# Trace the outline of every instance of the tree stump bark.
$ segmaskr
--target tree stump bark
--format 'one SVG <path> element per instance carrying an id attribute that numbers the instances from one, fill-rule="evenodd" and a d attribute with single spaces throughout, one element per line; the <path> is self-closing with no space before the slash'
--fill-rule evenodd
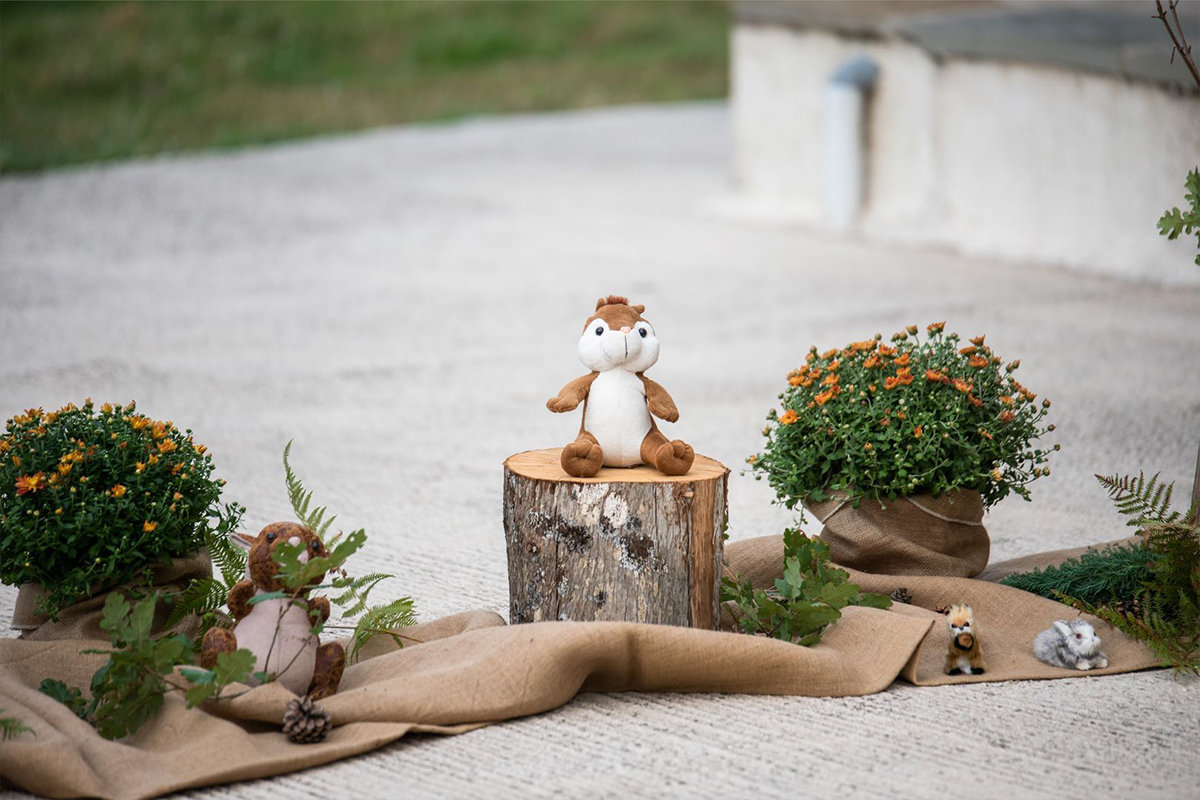
<path id="1" fill-rule="evenodd" d="M 548 620 L 610 620 L 668 624 L 714 629 L 718 622 L 720 568 L 726 513 L 728 469 L 714 460 L 698 455 L 688 475 L 668 477 L 649 467 L 604 468 L 592 479 L 567 476 L 559 464 L 560 448 L 519 453 L 505 461 L 504 512 L 510 587 L 510 619 L 512 624 Z"/>

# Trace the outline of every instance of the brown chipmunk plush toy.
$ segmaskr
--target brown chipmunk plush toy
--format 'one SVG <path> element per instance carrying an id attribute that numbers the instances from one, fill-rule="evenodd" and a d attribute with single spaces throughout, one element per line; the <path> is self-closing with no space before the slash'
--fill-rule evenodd
<path id="1" fill-rule="evenodd" d="M 567 474 L 576 477 L 593 477 L 603 466 L 626 467 L 649 464 L 668 476 L 688 473 L 696 456 L 691 446 L 679 440 L 669 441 L 657 428 L 653 416 L 674 423 L 680 414 L 667 390 L 642 374 L 658 360 L 659 344 L 652 325 L 642 317 L 644 305 L 631 305 L 625 297 L 611 296 L 598 300 L 595 311 L 587 320 L 577 349 L 581 360 L 592 372 L 568 383 L 546 405 L 552 412 L 568 412 L 583 404 L 583 414 L 579 436 L 563 448 L 560 463 Z"/>
<path id="2" fill-rule="evenodd" d="M 330 603 L 327 597 L 294 600 L 290 597 L 274 598 L 251 604 L 251 597 L 284 589 L 277 576 L 279 566 L 271 558 L 272 552 L 282 544 L 305 545 L 300 561 L 328 554 L 324 545 L 309 527 L 290 522 L 276 522 L 265 527 L 249 547 L 248 578 L 235 584 L 228 593 L 227 604 L 237 621 L 232 630 L 212 627 L 203 638 L 200 660 L 203 667 L 212 669 L 219 654 L 245 648 L 257 656 L 255 670 L 273 674 L 279 683 L 297 695 L 309 694 L 315 700 L 336 693 L 345 665 L 345 649 L 339 642 L 321 644 L 311 628 L 330 616 Z"/>
<path id="3" fill-rule="evenodd" d="M 951 605 L 948 615 L 948 624 L 950 631 L 950 637 L 944 670 L 947 675 L 968 674 L 981 674 L 985 672 L 981 649 L 974 625 L 973 611 L 969 605 Z"/>

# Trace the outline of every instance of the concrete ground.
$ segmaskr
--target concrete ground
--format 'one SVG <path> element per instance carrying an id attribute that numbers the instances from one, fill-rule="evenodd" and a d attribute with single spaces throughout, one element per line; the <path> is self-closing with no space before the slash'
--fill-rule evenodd
<path id="1" fill-rule="evenodd" d="M 967 336 L 983 332 L 1004 358 L 1020 358 L 1022 382 L 1052 401 L 1061 451 L 1029 504 L 1010 498 L 988 516 L 994 559 L 1115 538 L 1126 531 L 1091 474 L 1148 470 L 1189 487 L 1200 436 L 1200 291 L 1097 278 L 1030 264 L 989 262 L 940 251 L 885 248 L 805 230 L 733 221 L 714 212 L 729 189 L 729 118 L 721 104 L 517 117 L 398 129 L 240 152 L 168 158 L 0 180 L 0 413 L 91 398 L 136 401 L 144 412 L 188 426 L 211 448 L 231 497 L 249 505 L 248 529 L 289 516 L 279 455 L 290 438 L 296 470 L 346 526 L 364 526 L 371 537 L 358 567 L 394 572 L 393 591 L 415 595 L 424 619 L 475 606 L 508 611 L 501 513 L 501 461 L 515 451 L 561 444 L 573 436 L 579 418 L 546 412 L 543 402 L 583 369 L 574 355 L 578 332 L 598 296 L 620 292 L 645 305 L 664 347 L 651 376 L 673 393 L 683 415 L 671 432 L 732 467 L 729 502 L 733 538 L 779 531 L 790 519 L 764 485 L 738 471 L 759 444 L 764 415 L 811 343 L 824 348 L 938 319 Z M 874 697 L 833 699 L 696 695 L 585 695 L 556 711 L 449 738 L 411 737 L 367 756 L 277 779 L 194 792 L 194 797 L 324 797 L 340 785 L 363 797 L 744 796 L 987 797 L 1200 797 L 1200 684 L 1155 671 L 1115 677 L 918 689 L 901 683 Z M 0 615 L 7 618 L 16 591 L 2 587 Z"/>

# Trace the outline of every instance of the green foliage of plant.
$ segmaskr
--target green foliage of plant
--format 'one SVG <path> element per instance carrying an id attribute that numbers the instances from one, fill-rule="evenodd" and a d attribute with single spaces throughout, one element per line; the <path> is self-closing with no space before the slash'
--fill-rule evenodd
<path id="1" fill-rule="evenodd" d="M 1113 546 L 1102 550 L 1089 550 L 1077 558 L 1067 559 L 1058 565 L 1010 575 L 1001 580 L 1003 584 L 1052 599 L 1064 594 L 1092 604 L 1113 604 L 1131 601 L 1141 592 L 1143 585 L 1151 576 L 1151 565 L 1159 556 L 1142 546 Z"/>
<path id="2" fill-rule="evenodd" d="M 255 662 L 254 654 L 244 650 L 222 655 L 213 671 L 187 666 L 179 672 L 191 685 L 176 683 L 173 679 L 176 667 L 190 665 L 194 655 L 193 645 L 185 635 L 152 638 L 151 630 L 158 598 L 156 593 L 133 604 L 118 591 L 108 594 L 99 626 L 110 636 L 113 647 L 109 650 L 88 649 L 82 652 L 106 654 L 110 657 L 93 675 L 90 686 L 91 700 L 85 703 L 80 690 L 53 679 L 44 680 L 39 688 L 44 693 L 64 703 L 82 718 L 92 723 L 103 738 L 120 739 L 134 733 L 161 708 L 166 692 L 176 690 L 183 692 L 189 708 L 209 699 L 218 699 L 223 689 L 234 683 L 243 683 L 249 679 Z"/>
<path id="3" fill-rule="evenodd" d="M 0 3 L 0 43 L 4 78 L 0 83 L 0 171 L 16 171 L 199 147 L 225 147 L 424 120 L 441 120 L 486 113 L 559 109 L 725 97 L 728 80 L 729 12 L 726 3 L 704 2 L 491 2 L 246 3 L 223 2 L 121 3 Z"/>
<path id="4" fill-rule="evenodd" d="M 721 598 L 746 633 L 761 634 L 807 646 L 816 645 L 827 626 L 840 618 L 842 607 L 857 605 L 887 609 L 892 601 L 885 596 L 862 592 L 856 584 L 849 583 L 849 573 L 830 565 L 828 546 L 819 539 L 807 537 L 797 529 L 789 528 L 783 533 L 784 551 L 784 573 L 769 590 L 755 589 L 748 579 L 722 577 Z"/>
<path id="5" fill-rule="evenodd" d="M 1098 476 L 1098 480 L 1109 492 L 1121 513 L 1131 517 L 1130 524 L 1139 527 L 1147 559 L 1145 577 L 1131 592 L 1127 584 L 1109 583 L 1115 596 L 1107 598 L 1077 592 L 1078 585 L 1066 582 L 1060 587 L 1047 586 L 1058 600 L 1098 617 L 1143 642 L 1167 665 L 1176 671 L 1200 675 L 1200 526 L 1195 502 L 1183 515 L 1169 507 L 1169 499 L 1173 484 L 1163 487 L 1154 476 L 1148 480 L 1141 474 L 1137 477 Z M 1097 556 L 1113 561 L 1128 557 L 1111 551 Z M 1116 571 L 1116 565 L 1100 565 L 1101 569 Z"/>
<path id="6" fill-rule="evenodd" d="M 43 610 L 51 614 L 99 588 L 143 579 L 154 565 L 193 553 L 204 544 L 207 531 L 229 529 L 234 507 L 220 508 L 219 499 L 224 481 L 212 477 L 213 463 L 204 446 L 194 441 L 190 430 L 180 431 L 172 423 L 153 420 L 136 412 L 135 403 L 123 406 L 104 403 L 97 412 L 90 399 L 80 408 L 70 404 L 52 413 L 33 408 L 8 420 L 0 447 L 0 580 L 15 585 L 32 581 L 46 589 Z"/>
<path id="7" fill-rule="evenodd" d="M 937 496 L 956 489 L 978 490 L 989 507 L 1012 492 L 1029 500 L 1028 483 L 1050 472 L 1045 465 L 1052 449 L 1034 448 L 1034 442 L 1054 425 L 1041 425 L 1051 402 L 1034 403 L 1036 396 L 1013 377 L 1020 361 L 1005 364 L 978 336 L 962 347 L 957 334 L 944 334 L 944 322 L 927 326 L 928 338 L 922 342 L 915 324 L 894 335 L 889 346 L 879 336 L 820 354 L 813 346 L 804 365 L 788 375 L 788 388 L 780 396 L 782 411 L 771 409 L 763 432 L 767 441 L 762 453 L 747 458 L 758 479 L 765 475 L 781 503 L 792 509 L 798 503 L 822 501 L 842 492 L 855 504 L 863 499 L 886 500 L 927 491 Z"/>
<path id="8" fill-rule="evenodd" d="M 1200 248 L 1200 168 L 1194 168 L 1187 173 L 1185 181 L 1185 199 L 1190 207 L 1182 212 L 1179 207 L 1174 207 L 1163 214 L 1156 223 L 1160 234 L 1167 236 L 1169 240 L 1175 240 L 1182 234 L 1196 234 L 1198 251 Z M 1200 251 L 1195 258 L 1195 263 L 1200 267 Z"/>
<path id="9" fill-rule="evenodd" d="M 416 623 L 415 606 L 411 597 L 401 597 L 381 606 L 369 606 L 368 597 L 375 586 L 394 575 L 378 572 L 356 577 L 348 574 L 343 567 L 347 559 L 365 544 L 367 537 L 363 528 L 345 534 L 338 534 L 325 541 L 330 555 L 310 559 L 305 563 L 299 562 L 300 547 L 279 546 L 272 557 L 280 566 L 280 581 L 297 598 L 299 592 L 328 587 L 336 593 L 329 600 L 340 609 L 347 620 L 361 614 L 352 628 L 348 660 L 356 660 L 363 645 L 376 635 L 387 635 L 400 647 L 404 637 L 395 630 Z M 313 492 L 305 488 L 290 466 L 289 458 L 292 444 L 289 440 L 284 452 L 285 481 L 290 502 L 299 521 L 323 536 L 336 517 L 328 514 L 327 508 L 313 504 Z M 322 574 L 332 574 L 327 584 L 314 585 L 314 581 Z"/>
<path id="10" fill-rule="evenodd" d="M 1143 528 L 1149 525 L 1170 524 L 1178 521 L 1185 515 L 1171 509 L 1171 500 L 1174 484 L 1159 483 L 1159 473 L 1147 478 L 1142 471 L 1136 478 L 1129 476 L 1105 476 L 1097 474 L 1096 478 L 1105 489 L 1121 514 L 1130 517 L 1126 524 L 1131 527 Z M 1195 511 L 1194 507 L 1188 510 L 1188 516 Z"/>
<path id="11" fill-rule="evenodd" d="M 4 709 L 0 709 L 0 741 L 6 741 L 17 737 L 24 733 L 32 733 L 33 729 L 28 726 L 18 718 L 3 715 Z"/>
<path id="12" fill-rule="evenodd" d="M 325 535 L 337 516 L 331 514 L 326 519 L 327 507 L 313 505 L 313 491 L 307 491 L 290 466 L 289 457 L 293 443 L 290 439 L 284 449 L 283 460 L 287 493 L 294 512 L 301 523 L 315 532 L 327 546 L 332 547 L 339 536 L 327 541 Z"/>
<path id="13" fill-rule="evenodd" d="M 400 646 L 404 637 L 395 630 L 416 623 L 414 600 L 410 597 L 400 597 L 382 605 L 372 606 L 368 600 L 372 590 L 394 575 L 378 572 L 355 577 L 346 571 L 345 564 L 368 541 L 364 529 L 327 536 L 335 516 L 313 502 L 313 491 L 307 490 L 292 468 L 289 460 L 293 443 L 289 441 L 284 450 L 283 460 L 288 497 L 298 521 L 317 532 L 327 546 L 328 555 L 300 561 L 303 546 L 279 545 L 271 556 L 281 566 L 278 576 L 284 588 L 279 591 L 257 595 L 250 600 L 251 604 L 290 596 L 295 604 L 303 605 L 305 596 L 320 590 L 331 590 L 330 602 L 346 620 L 357 618 L 353 626 L 315 624 L 313 632 L 319 634 L 326 626 L 351 630 L 348 659 L 355 660 L 364 644 L 376 635 L 387 635 Z M 247 553 L 231 542 L 220 529 L 208 535 L 208 548 L 221 574 L 220 578 L 196 579 L 174 599 L 174 609 L 171 619 L 176 621 L 191 612 L 203 615 L 201 634 L 214 624 L 229 624 L 228 615 L 215 616 L 225 604 L 229 589 L 246 574 Z M 319 583 L 322 574 L 329 578 Z"/>

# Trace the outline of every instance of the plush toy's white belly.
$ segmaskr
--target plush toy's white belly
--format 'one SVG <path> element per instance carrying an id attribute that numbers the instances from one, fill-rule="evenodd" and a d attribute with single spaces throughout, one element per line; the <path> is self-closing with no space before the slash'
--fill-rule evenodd
<path id="1" fill-rule="evenodd" d="M 597 438 L 604 455 L 604 465 L 626 467 L 642 464 L 640 451 L 643 440 L 651 428 L 651 418 L 646 404 L 644 384 L 636 374 L 620 368 L 615 368 L 599 374 L 590 386 L 583 428 Z"/>
<path id="2" fill-rule="evenodd" d="M 278 682 L 295 694 L 302 695 L 306 693 L 313 677 L 318 642 L 311 632 L 311 626 L 303 601 L 293 605 L 289 598 L 265 600 L 253 606 L 250 614 L 239 621 L 234 629 L 238 647 L 251 650 L 257 657 L 255 671 L 276 672 Z"/>

